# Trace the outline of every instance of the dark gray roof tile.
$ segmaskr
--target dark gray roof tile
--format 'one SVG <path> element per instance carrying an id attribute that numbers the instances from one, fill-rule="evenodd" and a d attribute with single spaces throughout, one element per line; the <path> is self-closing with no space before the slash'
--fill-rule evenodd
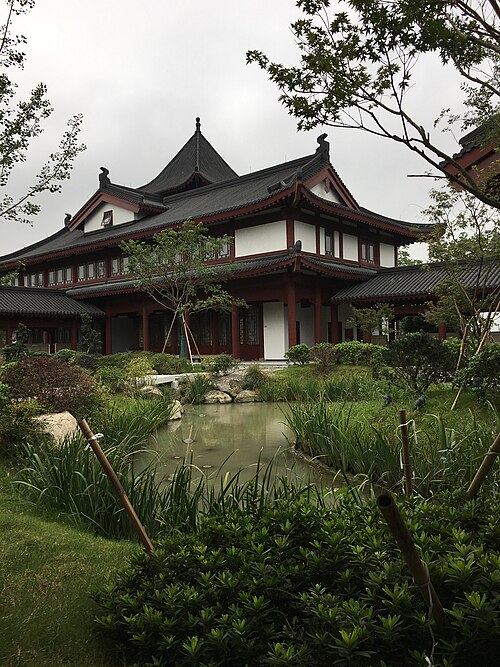
<path id="1" fill-rule="evenodd" d="M 11 287 L 0 287 L 0 315 L 34 315 L 48 317 L 66 317 L 77 316 L 85 313 L 100 317 L 104 316 L 103 311 L 93 305 L 74 300 L 68 296 L 61 290 L 37 288 Z"/>

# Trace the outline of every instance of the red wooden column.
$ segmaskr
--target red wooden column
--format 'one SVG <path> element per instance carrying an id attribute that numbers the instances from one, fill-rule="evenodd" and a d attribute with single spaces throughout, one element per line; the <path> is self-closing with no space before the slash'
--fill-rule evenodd
<path id="1" fill-rule="evenodd" d="M 150 348 L 150 343 L 149 320 L 149 313 L 146 301 L 144 299 L 142 306 L 142 322 L 143 344 L 143 350 L 148 351 Z"/>
<path id="2" fill-rule="evenodd" d="M 105 325 L 105 354 L 112 354 L 112 316 L 108 309 L 106 310 Z"/>
<path id="3" fill-rule="evenodd" d="M 330 338 L 332 344 L 336 344 L 340 342 L 339 337 L 338 314 L 338 306 L 335 304 L 331 304 L 331 318 L 330 329 L 331 333 Z"/>
<path id="4" fill-rule="evenodd" d="M 231 342 L 232 347 L 231 349 L 233 358 L 238 359 L 240 358 L 240 342 L 239 319 L 239 307 L 233 303 L 231 313 Z"/>
<path id="5" fill-rule="evenodd" d="M 445 340 L 447 336 L 446 329 L 446 324 L 443 322 L 441 322 L 438 327 L 438 337 L 440 341 Z"/>
<path id="6" fill-rule="evenodd" d="M 294 280 L 290 277 L 289 278 L 287 293 L 288 317 L 288 344 L 289 348 L 295 346 L 297 343 L 296 320 L 296 288 Z"/>
<path id="7" fill-rule="evenodd" d="M 319 285 L 316 285 L 315 289 L 314 302 L 314 338 L 315 344 L 322 343 L 322 328 L 321 324 L 322 306 L 321 289 Z"/>

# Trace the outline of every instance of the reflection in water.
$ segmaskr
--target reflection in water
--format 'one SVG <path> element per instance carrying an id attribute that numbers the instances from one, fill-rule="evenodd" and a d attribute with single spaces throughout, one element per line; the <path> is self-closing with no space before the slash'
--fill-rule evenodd
<path id="1" fill-rule="evenodd" d="M 283 416 L 279 404 L 269 403 L 186 406 L 183 418 L 162 428 L 153 439 L 152 446 L 160 455 L 159 474 L 168 480 L 182 461 L 191 462 L 209 478 L 217 479 L 220 474 L 241 472 L 242 481 L 254 477 L 259 459 L 264 467 L 274 460 L 273 468 L 277 475 L 286 476 L 292 481 L 305 484 L 314 482 L 325 487 L 331 486 L 332 476 L 294 456 L 288 447 L 294 436 L 283 422 Z M 144 455 L 138 465 L 146 465 L 148 456 Z"/>

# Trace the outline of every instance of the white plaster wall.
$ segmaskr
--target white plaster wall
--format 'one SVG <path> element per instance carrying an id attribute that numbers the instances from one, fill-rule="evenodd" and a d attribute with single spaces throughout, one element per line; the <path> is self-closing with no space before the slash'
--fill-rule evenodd
<path id="1" fill-rule="evenodd" d="M 112 354 L 125 351 L 136 344 L 136 329 L 137 321 L 131 317 L 125 316 L 112 317 Z"/>
<path id="2" fill-rule="evenodd" d="M 279 221 L 236 230 L 234 235 L 235 243 L 235 256 L 239 257 L 254 254 L 286 249 L 286 220 Z"/>
<path id="3" fill-rule="evenodd" d="M 300 342 L 310 346 L 314 345 L 314 309 L 313 305 L 306 307 L 301 307 L 299 303 L 296 311 L 297 315 L 297 319 L 300 323 Z"/>
<path id="4" fill-rule="evenodd" d="M 343 233 L 343 258 L 349 260 L 358 261 L 358 241 L 357 237 L 349 234 Z"/>
<path id="5" fill-rule="evenodd" d="M 394 246 L 389 244 L 384 243 L 380 243 L 380 265 L 384 267 L 395 267 L 395 261 Z"/>
<path id="6" fill-rule="evenodd" d="M 321 227 L 320 230 L 320 254 L 325 254 L 325 228 Z"/>
<path id="7" fill-rule="evenodd" d="M 294 221 L 294 235 L 295 241 L 300 240 L 302 241 L 302 250 L 306 252 L 311 252 L 316 253 L 316 226 L 298 221 Z"/>
<path id="8" fill-rule="evenodd" d="M 336 257 L 340 257 L 340 234 L 338 231 L 334 231 L 334 256 Z"/>
<path id="9" fill-rule="evenodd" d="M 134 212 L 106 203 L 101 203 L 89 216 L 85 221 L 84 228 L 85 233 L 99 230 L 103 228 L 101 224 L 104 211 L 113 210 L 113 226 L 119 225 L 124 223 L 134 221 Z"/>
<path id="10" fill-rule="evenodd" d="M 263 303 L 264 344 L 264 360 L 270 360 L 283 359 L 286 350 L 285 341 L 288 337 L 287 324 L 285 313 L 285 308 L 283 302 L 270 302 L 268 303 Z"/>
<path id="11" fill-rule="evenodd" d="M 342 323 L 342 341 L 345 341 L 345 332 L 347 321 L 352 317 L 353 313 L 350 304 L 342 304 L 338 306 L 338 321 Z M 354 333 L 356 338 L 357 329 L 358 328 L 354 327 Z M 346 328 L 352 328 L 351 326 Z"/>
<path id="12" fill-rule="evenodd" d="M 326 182 L 322 181 L 317 184 L 310 189 L 314 194 L 326 200 L 338 203 L 342 203 L 340 198 L 337 193 L 331 185 L 329 192 L 325 192 L 325 183 Z"/>

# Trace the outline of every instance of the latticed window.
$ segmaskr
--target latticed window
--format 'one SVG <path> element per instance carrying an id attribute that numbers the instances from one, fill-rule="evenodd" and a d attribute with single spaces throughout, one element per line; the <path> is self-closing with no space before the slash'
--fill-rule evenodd
<path id="1" fill-rule="evenodd" d="M 254 305 L 250 305 L 246 310 L 242 310 L 240 316 L 240 344 L 253 345 L 258 345 L 260 341 L 259 328 L 259 322 L 258 307 Z"/>
<path id="2" fill-rule="evenodd" d="M 361 261 L 369 263 L 375 263 L 375 244 L 367 241 L 361 241 Z"/>
<path id="3" fill-rule="evenodd" d="M 231 341 L 231 321 L 230 314 L 226 312 L 222 312 L 218 314 L 218 346 L 229 346 Z"/>

